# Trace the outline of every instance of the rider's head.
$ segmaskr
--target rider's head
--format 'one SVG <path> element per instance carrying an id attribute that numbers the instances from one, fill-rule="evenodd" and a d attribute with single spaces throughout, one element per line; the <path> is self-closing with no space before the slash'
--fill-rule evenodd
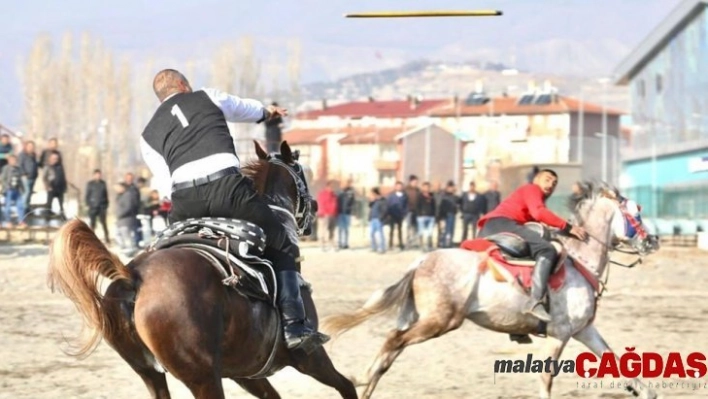
<path id="1" fill-rule="evenodd" d="M 555 190 L 557 185 L 558 179 L 556 172 L 550 169 L 542 169 L 534 176 L 533 183 L 540 187 L 544 193 L 546 197 L 550 197 Z"/>
<path id="2" fill-rule="evenodd" d="M 164 69 L 155 76 L 153 83 L 153 88 L 155 93 L 160 101 L 161 102 L 172 94 L 179 93 L 188 93 L 193 91 L 187 79 L 178 71 L 171 69 Z"/>

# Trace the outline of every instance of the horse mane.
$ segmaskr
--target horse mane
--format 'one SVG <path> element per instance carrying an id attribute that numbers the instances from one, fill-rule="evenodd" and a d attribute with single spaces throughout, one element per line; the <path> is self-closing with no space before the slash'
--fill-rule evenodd
<path id="1" fill-rule="evenodd" d="M 574 213 L 578 211 L 583 204 L 594 202 L 596 200 L 601 197 L 616 199 L 620 196 L 619 190 L 615 187 L 611 186 L 604 182 L 592 180 L 583 180 L 576 183 L 580 189 L 580 193 L 575 193 L 571 195 L 568 201 L 568 208 Z"/>
<path id="2" fill-rule="evenodd" d="M 256 159 L 248 161 L 241 166 L 241 168 L 243 175 L 251 180 L 254 184 L 257 192 L 262 195 L 265 190 L 265 185 L 270 167 L 270 163 L 264 159 Z"/>

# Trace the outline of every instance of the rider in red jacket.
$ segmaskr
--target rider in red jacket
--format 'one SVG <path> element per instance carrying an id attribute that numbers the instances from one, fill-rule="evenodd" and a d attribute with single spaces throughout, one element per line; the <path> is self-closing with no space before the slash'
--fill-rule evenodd
<path id="1" fill-rule="evenodd" d="M 484 237 L 503 232 L 508 232 L 518 235 L 528 243 L 531 255 L 536 261 L 532 281 L 531 295 L 534 300 L 527 312 L 544 321 L 549 322 L 551 318 L 541 304 L 546 292 L 547 282 L 552 270 L 558 259 L 558 254 L 552 244 L 544 239 L 540 235 L 523 226 L 528 222 L 540 222 L 552 227 L 558 228 L 582 240 L 586 240 L 587 234 L 582 227 L 572 225 L 546 208 L 545 201 L 554 193 L 558 179 L 557 175 L 553 170 L 543 169 L 536 174 L 532 183 L 526 184 L 519 188 L 503 201 L 491 212 L 484 215 L 479 221 L 480 237 Z"/>

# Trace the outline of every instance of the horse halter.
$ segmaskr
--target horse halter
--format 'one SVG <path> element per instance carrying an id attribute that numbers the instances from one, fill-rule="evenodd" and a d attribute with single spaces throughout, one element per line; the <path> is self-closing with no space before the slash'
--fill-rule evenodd
<path id="1" fill-rule="evenodd" d="M 288 210 L 271 204 L 271 208 L 281 211 L 289 215 L 294 221 L 297 228 L 297 232 L 299 236 L 303 235 L 312 217 L 312 196 L 310 195 L 301 165 L 296 161 L 294 165 L 290 165 L 284 162 L 277 154 L 272 153 L 266 158 L 269 163 L 283 167 L 291 176 L 296 186 L 297 192 L 296 201 L 294 209 L 294 214 Z"/>

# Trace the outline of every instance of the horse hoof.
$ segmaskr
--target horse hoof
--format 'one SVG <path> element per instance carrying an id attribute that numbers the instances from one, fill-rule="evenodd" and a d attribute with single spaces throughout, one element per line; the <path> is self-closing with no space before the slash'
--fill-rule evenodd
<path id="1" fill-rule="evenodd" d="M 509 334 L 511 335 L 509 337 L 511 341 L 516 342 L 520 344 L 532 344 L 533 342 L 532 340 L 528 334 L 524 335 L 518 334 Z"/>

